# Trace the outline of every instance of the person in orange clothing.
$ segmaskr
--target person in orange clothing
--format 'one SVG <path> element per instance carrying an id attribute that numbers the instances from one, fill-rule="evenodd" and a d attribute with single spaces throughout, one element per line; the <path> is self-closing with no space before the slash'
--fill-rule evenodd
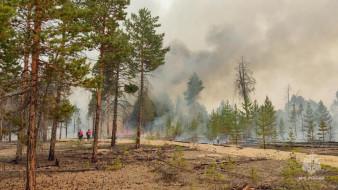
<path id="1" fill-rule="evenodd" d="M 86 131 L 87 140 L 89 140 L 91 135 L 91 132 L 89 128 L 87 132 Z"/>

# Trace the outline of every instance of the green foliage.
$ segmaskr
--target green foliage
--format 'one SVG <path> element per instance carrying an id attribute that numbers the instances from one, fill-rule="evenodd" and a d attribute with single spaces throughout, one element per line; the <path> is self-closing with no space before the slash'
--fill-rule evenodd
<path id="1" fill-rule="evenodd" d="M 252 183 L 257 184 L 258 183 L 258 179 L 259 179 L 255 168 L 253 167 L 251 167 L 250 174 L 250 176 Z"/>
<path id="2" fill-rule="evenodd" d="M 336 185 L 338 185 L 338 176 L 326 176 L 325 175 L 324 180 L 332 183 Z"/>
<path id="3" fill-rule="evenodd" d="M 286 131 L 285 130 L 285 126 L 283 117 L 282 119 L 281 117 L 278 125 L 279 127 L 279 133 L 283 140 L 284 140 L 284 135 Z"/>
<path id="4" fill-rule="evenodd" d="M 211 140 L 212 139 L 216 138 L 219 133 L 223 132 L 222 124 L 222 120 L 221 115 L 217 114 L 213 109 L 211 113 L 209 116 L 210 118 L 207 125 L 208 132 L 208 136 Z"/>
<path id="5" fill-rule="evenodd" d="M 125 92 L 129 94 L 131 94 L 137 92 L 139 88 L 137 85 L 133 84 L 128 83 L 130 84 L 125 84 L 124 89 Z"/>
<path id="6" fill-rule="evenodd" d="M 293 132 L 291 128 L 288 135 L 290 137 L 288 139 L 290 146 L 294 146 L 293 145 L 295 142 L 295 137 Z"/>
<path id="7" fill-rule="evenodd" d="M 205 170 L 205 177 L 212 180 L 216 182 L 223 181 L 225 180 L 224 176 L 217 172 L 216 168 L 216 164 L 213 160 L 212 164 L 209 164 Z"/>
<path id="8" fill-rule="evenodd" d="M 183 150 L 181 146 L 175 146 L 175 151 L 173 156 L 171 160 L 170 161 L 171 164 L 175 166 L 176 167 L 170 167 L 170 170 L 173 171 L 173 170 L 176 171 L 180 171 L 188 166 L 188 164 L 185 160 L 185 158 Z"/>
<path id="9" fill-rule="evenodd" d="M 259 128 L 257 135 L 260 136 L 263 143 L 264 150 L 266 147 L 267 137 L 268 137 L 274 134 L 272 133 L 277 133 L 275 126 L 275 120 L 276 120 L 275 116 L 275 112 L 274 107 L 272 104 L 272 103 L 268 97 L 267 96 L 264 103 L 265 104 L 260 107 L 259 115 L 257 123 L 256 123 Z"/>
<path id="10" fill-rule="evenodd" d="M 133 54 L 136 58 L 135 61 L 140 65 L 142 61 L 144 65 L 145 72 L 149 72 L 155 70 L 159 66 L 164 64 L 164 59 L 165 55 L 170 49 L 169 47 L 163 48 L 163 43 L 164 33 L 160 34 L 156 34 L 156 28 L 162 26 L 158 22 L 159 17 L 152 17 L 149 10 L 144 8 L 138 11 L 138 15 L 133 13 L 131 15 L 131 19 L 126 20 L 125 24 L 127 32 L 130 35 L 131 43 L 133 47 Z M 143 61 L 146 59 L 148 61 Z"/>
<path id="11" fill-rule="evenodd" d="M 232 124 L 230 134 L 231 140 L 234 141 L 237 146 L 238 142 L 241 138 L 242 130 L 241 121 L 243 118 L 243 117 L 240 112 L 237 108 L 237 105 L 235 104 L 232 116 Z"/>
<path id="12" fill-rule="evenodd" d="M 111 171 L 114 171 L 122 167 L 122 164 L 119 158 L 116 158 L 116 159 L 113 164 L 112 166 L 108 166 L 107 169 Z"/>
<path id="13" fill-rule="evenodd" d="M 226 184 L 224 184 L 225 178 L 222 174 L 217 171 L 217 166 L 215 162 L 214 161 L 206 167 L 205 172 L 205 178 L 213 181 L 214 190 L 215 189 L 227 189 L 228 187 L 228 185 Z"/>
<path id="14" fill-rule="evenodd" d="M 310 121 L 308 125 L 307 127 L 306 125 L 307 131 L 307 141 L 310 142 L 314 142 L 315 140 L 315 126 L 313 121 Z"/>
<path id="15" fill-rule="evenodd" d="M 321 164 L 321 169 L 332 172 L 336 173 L 338 176 L 338 168 L 336 167 L 331 166 L 323 164 Z"/>
<path id="16" fill-rule="evenodd" d="M 301 184 L 298 180 L 298 179 L 302 173 L 303 175 L 304 171 L 302 170 L 302 166 L 300 162 L 298 162 L 292 155 L 292 157 L 287 159 L 286 162 L 286 167 L 282 170 L 280 174 L 281 174 L 283 178 L 283 182 L 285 186 L 291 189 L 301 189 Z"/>
<path id="17" fill-rule="evenodd" d="M 81 150 L 85 149 L 86 148 L 83 141 L 81 141 L 78 139 L 75 141 L 69 141 L 66 143 L 66 147 L 72 150 L 72 151 Z"/>
<path id="18" fill-rule="evenodd" d="M 87 161 L 86 162 L 82 167 L 86 169 L 89 169 L 90 167 L 90 163 L 91 162 Z"/>
<path id="19" fill-rule="evenodd" d="M 322 120 L 321 118 L 320 123 L 318 127 L 318 134 L 317 134 L 322 141 L 325 142 L 325 137 L 327 133 L 328 129 L 326 122 L 325 122 L 323 118 Z"/>

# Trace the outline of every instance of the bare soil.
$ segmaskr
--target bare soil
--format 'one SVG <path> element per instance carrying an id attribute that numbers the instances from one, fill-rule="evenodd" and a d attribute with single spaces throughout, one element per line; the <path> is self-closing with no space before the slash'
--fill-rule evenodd
<path id="1" fill-rule="evenodd" d="M 63 140 L 57 143 L 56 157 L 59 162 L 59 167 L 53 162 L 47 161 L 48 155 L 48 144 L 39 144 L 37 159 L 38 166 L 37 171 L 37 189 L 158 189 L 244 189 L 279 189 L 284 187 L 283 176 L 279 173 L 286 167 L 286 161 L 290 156 L 291 152 L 267 149 L 227 147 L 204 144 L 181 143 L 169 141 L 155 140 L 144 140 L 140 149 L 134 149 L 134 144 L 132 140 L 118 140 L 117 147 L 111 148 L 109 140 L 99 140 L 99 147 L 98 163 L 90 163 L 92 141 Z M 15 157 L 15 143 L 2 142 L 0 146 L 0 189 L 25 189 L 25 160 L 17 164 L 11 162 Z M 322 164 L 338 168 L 338 156 L 328 155 L 317 155 Z M 330 181 L 323 180 L 319 182 L 322 189 L 333 190 L 338 188 L 337 183 Z M 314 174 L 316 177 L 338 176 L 336 172 L 321 170 Z M 317 152 L 307 149 L 297 150 L 301 151 L 294 154 L 301 162 L 308 152 Z M 178 144 L 181 148 L 181 152 L 176 148 Z M 115 164 L 119 158 L 121 165 Z M 211 167 L 215 162 L 215 170 Z M 256 172 L 254 176 L 251 171 Z M 109 169 L 113 165 L 113 169 Z"/>

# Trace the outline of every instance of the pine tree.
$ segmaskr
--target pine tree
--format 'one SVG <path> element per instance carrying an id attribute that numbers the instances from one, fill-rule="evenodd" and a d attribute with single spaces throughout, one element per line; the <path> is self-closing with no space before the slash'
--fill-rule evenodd
<path id="1" fill-rule="evenodd" d="M 199 93 L 204 89 L 203 83 L 198 76 L 196 72 L 194 72 L 189 79 L 188 83 L 187 84 L 188 90 L 184 92 L 185 100 L 186 100 L 188 105 L 194 105 L 196 104 L 199 97 Z"/>
<path id="2" fill-rule="evenodd" d="M 229 105 L 229 101 L 227 99 L 226 103 L 221 112 L 222 131 L 220 132 L 225 134 L 228 135 L 229 135 L 232 127 L 232 117 L 233 113 L 232 112 L 233 110 L 230 104 Z"/>
<path id="3" fill-rule="evenodd" d="M 111 40 L 111 34 L 116 31 L 119 26 L 119 20 L 124 20 L 126 14 L 125 9 L 129 4 L 129 0 L 121 0 L 117 1 L 105 0 L 96 0 L 94 1 L 86 1 L 88 7 L 92 8 L 91 9 L 88 19 L 92 26 L 93 30 L 92 41 L 95 48 L 99 50 L 99 60 L 96 64 L 96 75 L 97 79 L 96 90 L 96 107 L 95 111 L 94 134 L 94 143 L 92 157 L 91 162 L 97 162 L 98 136 L 100 120 L 101 113 L 102 91 L 103 83 L 103 79 L 105 52 L 110 51 L 109 47 Z"/>
<path id="4" fill-rule="evenodd" d="M 330 129 L 329 126 L 331 126 L 332 120 L 331 116 L 327 108 L 324 104 L 323 101 L 320 100 L 319 104 L 318 102 L 318 106 L 316 112 L 315 111 L 316 122 L 318 126 L 318 134 L 319 138 L 323 140 L 323 143 L 325 140 L 325 135 L 327 135 Z"/>
<path id="5" fill-rule="evenodd" d="M 257 135 L 261 137 L 263 142 L 263 148 L 266 149 L 266 143 L 268 139 L 267 138 L 272 135 L 273 135 L 274 130 L 277 134 L 277 131 L 273 129 L 275 129 L 275 122 L 276 118 L 275 117 L 275 112 L 274 107 L 272 104 L 272 103 L 268 97 L 267 96 L 264 103 L 265 104 L 260 107 L 259 116 L 257 124 L 259 128 Z"/>
<path id="6" fill-rule="evenodd" d="M 236 146 L 241 138 L 242 132 L 241 124 L 241 120 L 243 119 L 243 117 L 238 109 L 236 104 L 235 103 L 234 109 L 232 113 L 232 117 L 231 122 L 232 120 L 230 134 L 231 140 L 235 142 Z"/>
<path id="7" fill-rule="evenodd" d="M 292 148 L 295 141 L 295 136 L 293 132 L 293 130 L 291 127 L 288 134 L 289 138 L 288 137 L 289 141 L 290 144 Z"/>
<path id="8" fill-rule="evenodd" d="M 255 88 L 256 81 L 252 76 L 252 72 L 248 67 L 247 62 L 245 62 L 244 57 L 241 57 L 241 60 L 236 68 L 236 76 L 235 85 L 239 95 L 243 100 L 243 108 L 245 112 L 246 120 L 246 128 L 248 128 L 248 127 L 250 123 L 250 109 L 251 103 L 250 98 L 250 94 L 254 92 Z M 251 136 L 250 131 L 250 129 L 246 129 L 245 129 L 248 136 L 249 137 Z"/>
<path id="9" fill-rule="evenodd" d="M 133 67 L 129 59 L 131 55 L 131 51 L 132 49 L 129 43 L 129 37 L 121 31 L 113 31 L 114 27 L 113 25 L 111 31 L 107 33 L 111 36 L 107 44 L 107 51 L 104 52 L 103 67 L 104 82 L 103 83 L 103 92 L 106 96 L 107 103 L 107 107 L 110 108 L 110 94 L 113 94 L 113 123 L 111 143 L 111 147 L 115 147 L 116 141 L 117 124 L 118 108 L 123 109 L 123 107 L 119 106 L 119 101 L 122 96 L 126 93 L 133 93 L 139 90 L 137 86 L 129 82 L 134 74 Z M 127 80 L 130 84 L 124 84 Z M 107 115 L 110 115 L 109 110 Z"/>
<path id="10" fill-rule="evenodd" d="M 305 137 L 305 133 L 304 124 L 304 120 L 303 116 L 304 108 L 302 103 L 300 103 L 297 110 L 297 115 L 299 119 L 300 123 L 303 136 L 304 139 Z"/>
<path id="11" fill-rule="evenodd" d="M 297 109 L 295 104 L 292 104 L 291 113 L 290 111 L 289 118 L 289 122 L 291 123 L 292 129 L 293 127 L 295 137 L 297 138 L 297 122 L 298 124 L 297 117 Z"/>
<path id="12" fill-rule="evenodd" d="M 282 118 L 280 118 L 279 125 L 279 133 L 283 140 L 284 140 L 285 128 L 284 119 Z"/>
<path id="13" fill-rule="evenodd" d="M 312 108 L 312 107 L 308 101 L 304 116 L 304 123 L 305 129 L 307 132 L 307 141 L 309 142 L 313 142 L 315 139 L 315 117 L 314 112 Z"/>
<path id="14" fill-rule="evenodd" d="M 84 37 L 87 27 L 87 25 L 83 18 L 85 13 L 80 3 L 76 3 L 72 1 L 68 0 L 57 5 L 57 13 L 54 18 L 59 20 L 58 25 L 55 26 L 55 29 L 48 34 L 48 42 L 53 52 L 49 56 L 49 60 L 52 64 L 51 73 L 47 73 L 52 77 L 46 77 L 47 83 L 52 79 L 56 88 L 54 98 L 54 107 L 51 115 L 53 119 L 52 123 L 51 140 L 48 160 L 54 160 L 55 155 L 56 132 L 58 124 L 63 122 L 64 117 L 73 112 L 73 108 L 68 103 L 62 104 L 62 95 L 64 98 L 67 96 L 66 92 L 69 91 L 71 86 L 78 86 L 83 82 L 84 78 L 89 72 L 89 65 L 85 64 L 86 58 L 80 55 L 84 49 L 89 44 L 85 43 L 88 39 Z M 62 110 L 66 108 L 67 106 L 68 110 Z"/>
<path id="15" fill-rule="evenodd" d="M 211 113 L 209 116 L 210 118 L 207 125 L 208 129 L 209 138 L 213 139 L 217 137 L 219 133 L 222 133 L 222 125 L 221 116 L 215 112 L 213 109 Z"/>
<path id="16" fill-rule="evenodd" d="M 312 121 L 310 121 L 307 127 L 307 141 L 310 142 L 314 142 L 315 140 L 315 131 L 314 122 Z"/>
<path id="17" fill-rule="evenodd" d="M 156 34 L 156 28 L 160 27 L 160 23 L 159 25 L 158 22 L 159 17 L 151 17 L 150 11 L 146 9 L 142 9 L 138 11 L 138 15 L 134 14 L 131 15 L 131 19 L 126 21 L 126 29 L 129 34 L 131 38 L 131 43 L 133 47 L 134 63 L 136 63 L 141 76 L 140 83 L 139 97 L 140 103 L 138 119 L 139 119 L 137 131 L 136 148 L 140 148 L 140 140 L 143 111 L 143 100 L 145 81 L 146 81 L 145 74 L 155 70 L 160 66 L 164 64 L 164 59 L 165 55 L 170 49 L 169 47 L 163 48 L 163 43 L 164 33 L 160 34 Z"/>
<path id="18" fill-rule="evenodd" d="M 258 120 L 259 114 L 259 106 L 257 100 L 255 100 L 250 108 L 250 113 L 251 117 L 250 115 L 252 121 L 251 122 L 252 127 L 254 130 L 255 134 L 257 134 L 258 130 L 258 126 L 256 124 Z"/>
<path id="19" fill-rule="evenodd" d="M 317 133 L 319 137 L 319 139 L 321 139 L 324 143 L 325 141 L 325 137 L 327 133 L 328 129 L 327 123 L 323 120 L 325 119 L 321 119 L 318 128 L 319 126 L 318 131 L 318 133 Z"/>

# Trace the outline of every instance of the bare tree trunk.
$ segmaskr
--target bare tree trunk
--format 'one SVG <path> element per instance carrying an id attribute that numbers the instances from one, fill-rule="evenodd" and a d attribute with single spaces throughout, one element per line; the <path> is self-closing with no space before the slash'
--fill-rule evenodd
<path id="1" fill-rule="evenodd" d="M 46 117 L 46 113 L 44 113 L 43 120 L 43 129 L 42 127 L 43 134 L 42 136 L 43 142 L 47 142 L 48 138 L 47 140 L 48 126 L 48 118 Z"/>
<path id="2" fill-rule="evenodd" d="M 60 129 L 59 138 L 60 140 L 62 136 L 62 128 L 63 126 L 61 121 L 60 125 Z"/>
<path id="3" fill-rule="evenodd" d="M 66 136 L 67 139 L 68 129 L 68 122 L 66 120 L 65 124 Z"/>
<path id="4" fill-rule="evenodd" d="M 30 54 L 28 45 L 29 46 L 30 33 L 31 29 L 30 26 L 30 22 L 31 8 L 29 3 L 27 6 L 28 14 L 27 12 L 26 29 L 26 39 L 29 40 L 25 43 L 24 56 L 24 62 L 23 81 L 23 91 L 26 91 L 27 89 L 28 72 L 29 58 L 29 56 Z M 23 126 L 19 128 L 17 135 L 18 139 L 17 144 L 16 157 L 16 161 L 18 162 L 22 160 L 22 154 L 23 148 L 22 139 L 24 135 L 24 131 L 23 130 L 27 127 L 23 127 Z M 21 114 L 21 119 L 24 121 L 26 118 L 26 110 L 24 106 L 22 113 Z M 23 94 L 22 97 L 22 105 L 25 106 L 25 94 Z"/>
<path id="5" fill-rule="evenodd" d="M 3 132 L 2 134 L 3 128 L 3 116 L 2 107 L 3 103 L 1 101 L 0 103 L 0 115 L 1 119 L 0 124 L 0 142 L 2 142 L 3 138 Z"/>
<path id="6" fill-rule="evenodd" d="M 92 163 L 96 163 L 97 162 L 97 158 L 98 140 L 99 126 L 100 122 L 101 106 L 101 99 L 102 89 L 102 85 L 101 83 L 98 87 L 97 92 L 97 99 L 95 123 L 95 124 L 94 143 L 92 157 L 91 161 Z M 100 58 L 103 58 L 104 53 L 103 50 L 103 46 L 101 46 L 100 51 Z M 99 75 L 102 76 L 103 76 L 103 69 L 102 65 L 101 65 L 99 69 Z M 99 63 L 101 64 L 103 63 Z"/>
<path id="7" fill-rule="evenodd" d="M 36 100 L 38 89 L 38 73 L 39 69 L 38 65 L 39 57 L 40 41 L 39 34 L 41 30 L 42 20 L 41 22 L 42 11 L 41 4 L 42 4 L 41 0 L 37 0 L 35 3 L 35 8 L 37 17 L 35 18 L 33 34 L 34 38 L 33 39 L 32 53 L 31 74 L 31 83 L 30 96 L 29 119 L 29 123 L 27 132 L 28 136 L 27 153 L 27 171 L 26 190 L 35 190 L 36 186 L 36 161 L 35 163 L 36 146 Z"/>
<path id="8" fill-rule="evenodd" d="M 140 90 L 139 107 L 138 124 L 137 132 L 136 143 L 136 147 L 137 149 L 140 148 L 140 142 L 141 128 L 142 122 L 143 106 L 143 95 L 144 79 L 144 64 L 142 60 L 141 67 L 141 77 Z"/>
<path id="9" fill-rule="evenodd" d="M 75 133 L 76 129 L 76 115 L 74 113 L 74 125 L 73 134 L 76 134 L 76 131 Z"/>
<path id="10" fill-rule="evenodd" d="M 110 129 L 109 131 L 110 123 L 110 93 L 108 93 L 107 101 L 108 103 L 107 102 L 108 105 L 107 114 L 106 118 L 107 116 L 106 123 L 107 136 L 111 135 L 110 134 Z"/>
<path id="11" fill-rule="evenodd" d="M 114 99 L 113 116 L 113 125 L 112 134 L 111 147 L 114 147 L 116 144 L 116 140 L 117 124 L 117 114 L 118 104 L 119 82 L 119 68 L 117 68 L 115 82 L 115 90 Z"/>
<path id="12" fill-rule="evenodd" d="M 53 161 L 55 158 L 55 153 L 56 135 L 58 122 L 57 118 L 53 118 L 52 132 L 51 134 L 50 147 L 48 160 L 51 161 Z M 56 96 L 56 106 L 58 106 L 60 105 L 61 89 L 61 73 L 59 70 L 58 75 L 57 89 Z"/>

